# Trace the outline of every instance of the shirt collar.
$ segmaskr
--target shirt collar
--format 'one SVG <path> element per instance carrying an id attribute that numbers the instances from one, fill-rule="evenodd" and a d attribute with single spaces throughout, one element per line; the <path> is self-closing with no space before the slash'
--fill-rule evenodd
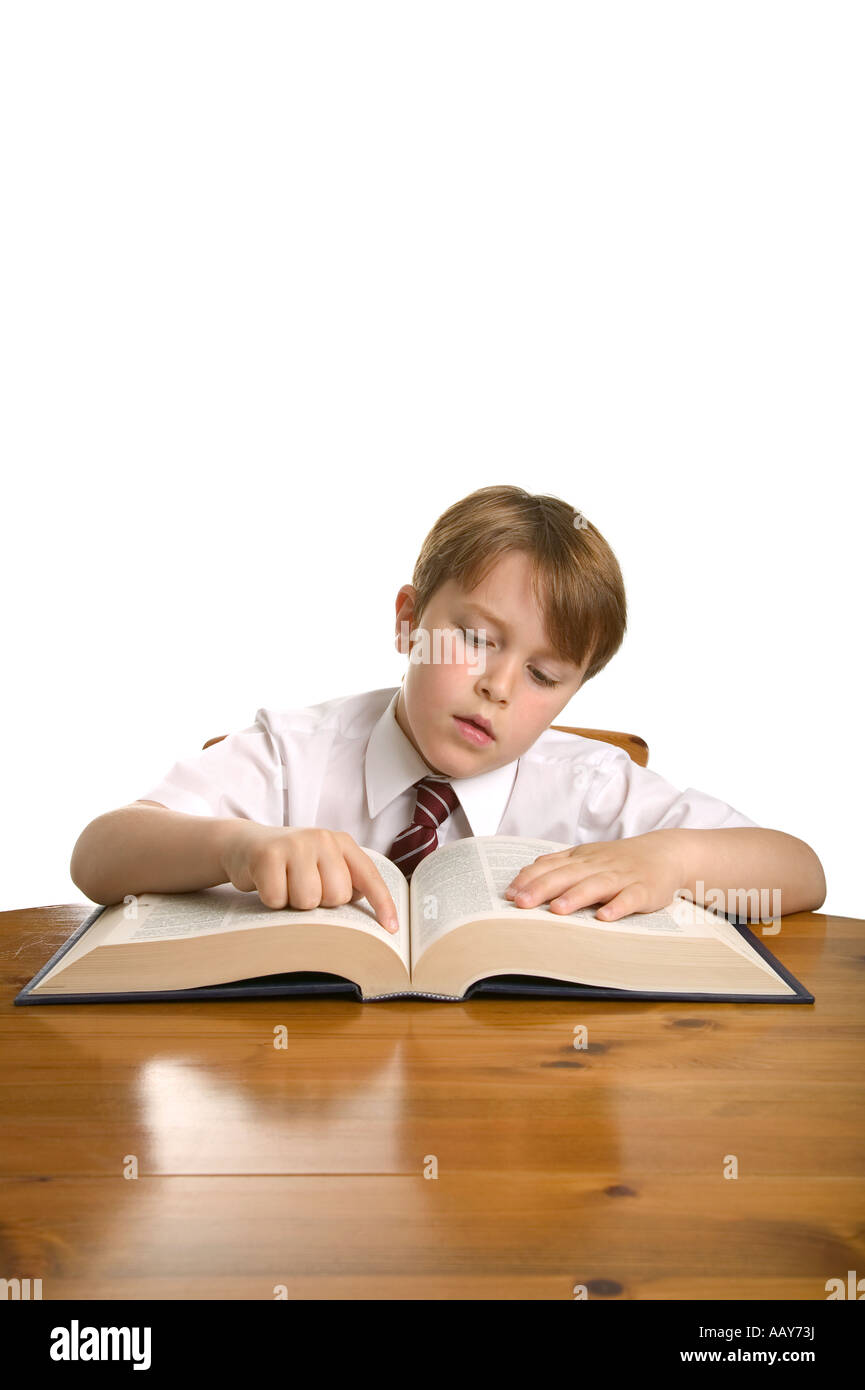
<path id="1" fill-rule="evenodd" d="M 365 783 L 369 816 L 373 818 L 401 793 L 425 776 L 434 775 L 398 724 L 395 711 L 401 687 L 398 687 L 371 732 L 365 754 Z M 472 836 L 496 835 L 520 764 L 517 759 L 507 764 L 475 776 L 450 779 L 469 823 Z"/>

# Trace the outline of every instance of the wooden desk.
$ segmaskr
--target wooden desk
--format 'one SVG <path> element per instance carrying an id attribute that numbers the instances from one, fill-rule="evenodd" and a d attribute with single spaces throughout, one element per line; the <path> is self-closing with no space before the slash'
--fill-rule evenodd
<path id="1" fill-rule="evenodd" d="M 815 995 L 815 1005 L 690 1004 L 491 1000 L 465 1003 L 237 1000 L 205 1003 L 13 1006 L 12 999 L 91 910 L 83 904 L 0 913 L 0 1028 L 4 1114 L 0 1150 L 1 1277 L 42 1278 L 44 1299 L 265 1299 L 285 1284 L 289 1298 L 573 1299 L 574 1285 L 587 1285 L 590 1299 L 826 1299 L 825 1281 L 865 1273 L 865 1128 L 863 1098 L 865 923 L 811 913 L 787 916 L 768 946 Z M 588 1049 L 574 1050 L 573 1028 L 588 1025 Z M 122 1177 L 128 1154 L 138 1156 L 138 1180 Z M 287 1050 L 273 1048 L 274 1027 L 288 1029 Z M 428 1154 L 438 1158 L 438 1179 L 423 1178 Z M 723 1177 L 729 1154 L 738 1160 L 738 1178 Z"/>

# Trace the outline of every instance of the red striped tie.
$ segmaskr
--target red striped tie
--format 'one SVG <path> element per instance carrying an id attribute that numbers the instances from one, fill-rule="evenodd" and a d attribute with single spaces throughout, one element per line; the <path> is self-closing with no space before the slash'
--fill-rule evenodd
<path id="1" fill-rule="evenodd" d="M 438 847 L 438 829 L 459 804 L 458 796 L 446 778 L 427 776 L 414 784 L 417 790 L 417 799 L 411 824 L 396 837 L 387 857 L 400 867 L 406 878 L 410 879 L 414 869 L 423 858 Z"/>

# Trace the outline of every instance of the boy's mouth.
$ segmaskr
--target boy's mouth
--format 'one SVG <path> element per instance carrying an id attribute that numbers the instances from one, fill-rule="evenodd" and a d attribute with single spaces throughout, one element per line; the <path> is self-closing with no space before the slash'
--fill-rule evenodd
<path id="1" fill-rule="evenodd" d="M 477 745 L 482 745 L 495 740 L 489 721 L 479 717 L 459 716 L 453 716 L 457 726 L 467 739 Z"/>

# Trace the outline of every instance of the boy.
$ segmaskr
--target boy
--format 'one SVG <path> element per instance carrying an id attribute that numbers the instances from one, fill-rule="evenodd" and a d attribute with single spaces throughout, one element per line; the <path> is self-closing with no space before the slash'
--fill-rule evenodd
<path id="1" fill-rule="evenodd" d="M 565 913 L 598 903 L 601 921 L 666 907 L 682 889 L 698 902 L 721 890 L 725 901 L 761 903 L 761 891 L 780 893 L 775 914 L 819 908 L 826 896 L 822 864 L 808 844 L 783 832 L 761 828 L 732 807 L 691 787 L 681 792 L 619 748 L 548 728 L 581 686 L 601 670 L 620 647 L 626 628 L 626 601 L 619 563 L 596 528 L 562 500 L 507 485 L 481 488 L 444 511 L 424 541 L 410 585 L 402 585 L 396 599 L 397 646 L 411 658 L 402 684 L 285 713 L 260 708 L 254 725 L 177 764 L 142 799 L 91 821 L 75 844 L 69 871 L 78 888 L 96 902 L 113 903 L 132 893 L 190 891 L 228 882 L 272 908 L 334 907 L 365 897 L 383 928 L 398 931 L 391 893 L 361 844 L 387 854 L 409 878 L 417 862 L 440 844 L 469 835 L 521 835 L 564 842 L 570 849 L 540 856 L 518 874 L 506 894 L 519 908 L 541 905 Z"/>

